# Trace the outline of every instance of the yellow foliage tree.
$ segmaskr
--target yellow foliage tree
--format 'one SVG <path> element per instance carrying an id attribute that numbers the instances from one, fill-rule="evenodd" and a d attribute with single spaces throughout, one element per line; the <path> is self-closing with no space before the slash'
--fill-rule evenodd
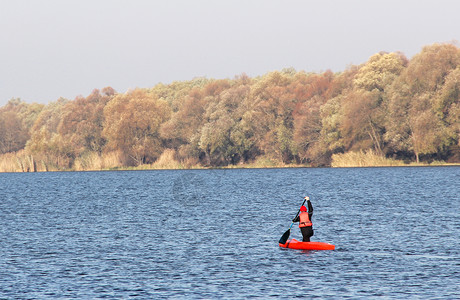
<path id="1" fill-rule="evenodd" d="M 107 150 L 112 151 L 116 150 L 120 151 L 126 165 L 138 165 L 148 163 L 153 163 L 159 156 L 163 149 L 162 141 L 159 134 L 159 129 L 162 124 L 170 118 L 171 110 L 166 101 L 158 99 L 157 95 L 142 89 L 137 89 L 124 94 L 118 94 L 108 103 L 104 109 L 105 124 L 103 134 L 108 141 Z"/>
<path id="2" fill-rule="evenodd" d="M 354 82 L 355 86 L 370 91 L 376 89 L 383 91 L 387 85 L 391 83 L 401 72 L 407 64 L 407 59 L 402 54 L 394 53 L 379 53 L 372 56 L 359 70 L 355 77 Z"/>

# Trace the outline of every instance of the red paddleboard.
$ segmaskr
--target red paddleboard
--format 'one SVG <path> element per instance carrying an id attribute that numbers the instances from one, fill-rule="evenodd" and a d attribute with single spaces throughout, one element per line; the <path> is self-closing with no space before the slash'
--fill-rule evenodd
<path id="1" fill-rule="evenodd" d="M 295 249 L 308 250 L 334 250 L 336 246 L 328 243 L 320 242 L 301 242 L 295 239 L 292 239 L 287 241 L 285 244 L 279 244 L 280 247 L 287 248 Z"/>

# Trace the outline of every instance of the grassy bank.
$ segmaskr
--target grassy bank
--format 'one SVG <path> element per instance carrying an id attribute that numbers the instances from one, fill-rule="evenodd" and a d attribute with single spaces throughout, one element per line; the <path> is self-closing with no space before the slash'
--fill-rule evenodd
<path id="1" fill-rule="evenodd" d="M 119 154 L 114 152 L 104 154 L 90 153 L 76 159 L 72 168 L 58 168 L 56 162 L 26 154 L 23 150 L 16 153 L 9 153 L 0 155 L 0 172 L 36 172 L 59 171 L 93 171 L 116 170 L 151 170 L 174 169 L 205 169 L 218 168 L 227 169 L 250 168 L 285 168 L 308 167 L 309 165 L 287 164 L 265 157 L 260 157 L 253 162 L 249 163 L 219 167 L 202 166 L 197 160 L 189 160 L 181 161 L 177 160 L 175 151 L 167 148 L 154 164 L 144 164 L 137 166 L 124 166 Z"/>
<path id="2" fill-rule="evenodd" d="M 58 168 L 54 162 L 29 155 L 22 150 L 16 153 L 9 153 L 0 155 L 0 172 L 36 172 L 59 171 L 93 171 L 116 170 L 150 170 L 173 169 L 205 169 L 216 168 L 204 166 L 193 160 L 187 161 L 177 161 L 174 149 L 167 149 L 154 164 L 145 164 L 133 167 L 129 167 L 123 166 L 119 153 L 114 152 L 103 154 L 91 153 L 83 156 L 76 159 L 72 168 Z M 400 160 L 389 159 L 377 154 L 373 151 L 350 152 L 342 154 L 333 154 L 331 167 L 385 167 L 408 166 L 443 166 L 454 165 L 459 166 L 460 164 L 450 164 L 440 161 L 435 161 L 431 163 L 406 163 Z M 231 165 L 217 168 L 228 169 L 249 168 L 288 168 L 311 167 L 310 165 L 300 164 L 287 164 L 262 156 L 253 162 L 235 165 Z"/>

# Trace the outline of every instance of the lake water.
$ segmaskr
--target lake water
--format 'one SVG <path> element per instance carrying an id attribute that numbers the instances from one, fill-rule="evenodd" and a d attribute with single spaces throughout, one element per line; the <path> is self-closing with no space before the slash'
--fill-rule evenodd
<path id="1" fill-rule="evenodd" d="M 387 298 L 460 299 L 460 167 L 410 167 L 406 168 L 274 169 L 84 172 L 0 174 L 0 299 L 105 298 L 173 299 L 322 298 Z M 336 251 L 304 251 L 278 248 L 278 240 L 288 228 L 305 195 L 310 195 L 314 209 L 313 221 L 315 232 L 312 240 L 336 244 Z M 290 237 L 301 238 L 299 228 L 293 227 Z"/>

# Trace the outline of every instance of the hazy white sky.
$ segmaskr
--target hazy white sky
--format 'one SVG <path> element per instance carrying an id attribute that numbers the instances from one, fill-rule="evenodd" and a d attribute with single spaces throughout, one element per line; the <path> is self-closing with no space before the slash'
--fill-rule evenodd
<path id="1" fill-rule="evenodd" d="M 202 0 L 29 0 L 0 0 L 0 107 L 14 96 L 28 102 L 48 103 L 62 97 L 73 99 L 79 95 L 87 96 L 94 88 L 112 87 L 119 92 L 138 87 L 153 87 L 156 83 L 188 80 L 202 76 L 210 78 L 231 78 L 244 72 L 252 77 L 289 67 L 299 70 L 319 72 L 327 70 L 342 71 L 349 65 L 364 63 L 371 55 L 381 51 L 401 51 L 409 58 L 420 51 L 423 46 L 438 42 L 460 41 L 460 0 Z"/>

